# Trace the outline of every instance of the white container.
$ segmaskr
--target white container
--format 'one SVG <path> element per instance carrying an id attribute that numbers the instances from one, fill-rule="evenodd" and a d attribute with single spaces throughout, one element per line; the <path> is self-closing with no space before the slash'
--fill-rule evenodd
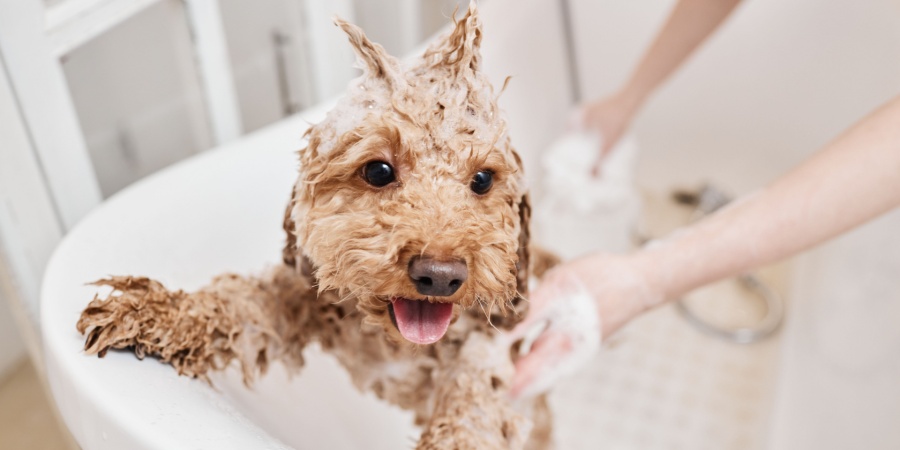
<path id="1" fill-rule="evenodd" d="M 571 132 L 557 139 L 544 154 L 541 160 L 543 194 L 534 209 L 534 220 L 537 243 L 566 259 L 596 251 L 620 253 L 632 249 L 632 233 L 640 213 L 640 197 L 634 183 L 634 178 L 638 147 L 634 139 L 627 136 L 608 156 L 598 177 L 591 174 L 592 168 L 598 156 L 601 141 L 598 135 L 586 132 Z"/>

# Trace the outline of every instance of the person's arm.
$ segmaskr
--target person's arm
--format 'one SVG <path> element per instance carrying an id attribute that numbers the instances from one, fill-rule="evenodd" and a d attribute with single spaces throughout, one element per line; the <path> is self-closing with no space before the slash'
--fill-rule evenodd
<path id="1" fill-rule="evenodd" d="M 619 140 L 640 107 L 644 102 L 712 33 L 736 7 L 740 0 L 679 0 L 662 28 L 625 84 L 613 95 L 597 101 L 586 104 L 582 112 L 581 125 L 598 130 L 604 139 L 601 155 L 606 155 Z"/>
<path id="2" fill-rule="evenodd" d="M 788 257 L 842 233 L 900 205 L 900 96 L 879 108 L 799 166 L 764 189 L 748 196 L 671 238 L 636 254 L 639 264 L 658 287 L 665 300 L 676 298 L 702 285 Z"/>
<path id="3" fill-rule="evenodd" d="M 642 102 L 666 80 L 712 33 L 724 21 L 740 2 L 740 0 L 682 0 L 677 3 L 664 26 L 640 62 L 623 89 L 625 93 L 637 102 Z"/>
<path id="4" fill-rule="evenodd" d="M 512 334 L 518 336 L 543 319 L 542 313 L 551 302 L 566 301 L 570 292 L 588 292 L 596 301 L 603 336 L 608 336 L 640 313 L 704 285 L 793 255 L 838 235 L 900 205 L 900 96 L 869 115 L 799 166 L 762 190 L 744 197 L 712 215 L 630 255 L 620 256 L 594 254 L 562 264 L 548 273 L 530 298 L 532 311 Z M 513 392 L 520 392 L 542 374 L 548 361 L 564 357 L 570 347 L 563 336 L 544 336 L 535 343 L 530 353 L 519 360 Z"/>

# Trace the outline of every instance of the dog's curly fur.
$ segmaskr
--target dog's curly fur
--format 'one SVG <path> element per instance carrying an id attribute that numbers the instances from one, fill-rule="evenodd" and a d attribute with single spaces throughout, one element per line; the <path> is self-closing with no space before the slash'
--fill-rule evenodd
<path id="1" fill-rule="evenodd" d="M 492 86 L 480 71 L 481 30 L 474 2 L 449 35 L 429 48 L 418 63 L 407 69 L 353 25 L 336 19 L 358 55 L 364 73 L 325 120 L 307 131 L 308 146 L 300 152 L 300 172 L 285 215 L 286 244 L 281 265 L 256 278 L 224 274 L 198 292 L 169 291 L 156 281 L 135 277 L 113 277 L 96 283 L 113 287 L 113 294 L 92 300 L 76 326 L 87 335 L 85 351 L 103 356 L 109 348 L 132 348 L 138 357 L 154 355 L 186 375 L 207 379 L 207 373 L 237 361 L 248 384 L 275 359 L 296 370 L 303 366 L 302 349 L 313 340 L 342 361 L 357 387 L 414 412 L 423 430 L 418 449 L 464 448 L 499 449 L 549 446 L 550 418 L 544 397 L 515 409 L 506 396 L 513 370 L 510 344 L 499 338 L 498 329 L 509 329 L 522 318 L 527 303 L 522 301 L 532 267 L 547 267 L 553 258 L 538 251 L 530 262 L 528 227 L 530 213 L 520 159 L 512 147 Z M 395 297 L 453 303 L 453 322 L 445 336 L 434 345 L 421 346 L 405 341 L 392 320 L 389 305 Z M 459 290 L 447 297 L 421 297 L 410 278 L 407 267 L 416 255 L 465 261 L 469 276 Z M 388 161 L 396 172 L 396 182 L 373 188 L 360 171 L 370 161 Z M 477 194 L 469 187 L 474 175 L 482 170 L 493 174 L 493 186 L 488 193 Z"/>

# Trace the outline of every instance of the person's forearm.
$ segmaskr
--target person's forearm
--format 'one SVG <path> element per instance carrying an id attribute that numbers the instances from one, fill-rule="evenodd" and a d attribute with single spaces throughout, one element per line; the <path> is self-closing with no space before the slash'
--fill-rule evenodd
<path id="1" fill-rule="evenodd" d="M 741 0 L 680 0 L 675 6 L 666 23 L 642 58 L 637 67 L 623 88 L 622 93 L 636 104 L 640 104 L 667 78 L 678 68 L 681 64 L 725 19 Z"/>
<path id="2" fill-rule="evenodd" d="M 900 96 L 872 113 L 808 160 L 763 190 L 747 196 L 704 220 L 634 255 L 648 277 L 657 283 L 664 300 L 671 300 L 705 284 L 779 260 L 804 250 L 846 231 L 900 205 Z"/>

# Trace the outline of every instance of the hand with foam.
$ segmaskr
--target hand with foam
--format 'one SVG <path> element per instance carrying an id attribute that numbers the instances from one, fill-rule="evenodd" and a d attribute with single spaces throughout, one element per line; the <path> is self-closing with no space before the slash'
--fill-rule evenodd
<path id="1" fill-rule="evenodd" d="M 600 157 L 592 170 L 595 176 L 599 175 L 603 161 L 626 131 L 640 107 L 712 33 L 730 14 L 741 0 L 681 0 L 676 3 L 663 27 L 623 85 L 612 96 L 583 104 L 579 116 L 579 123 L 589 130 L 600 133 L 604 140 L 600 149 Z"/>
<path id="2" fill-rule="evenodd" d="M 609 335 L 639 313 L 661 301 L 661 296 L 654 293 L 646 279 L 631 258 L 624 256 L 613 256 L 600 254 L 580 258 L 560 265 L 548 272 L 531 294 L 528 315 L 510 334 L 511 340 L 524 339 L 523 355 L 516 363 L 516 374 L 513 380 L 511 392 L 512 397 L 529 397 L 546 391 L 561 377 L 574 372 L 590 360 L 597 352 L 602 338 Z"/>

